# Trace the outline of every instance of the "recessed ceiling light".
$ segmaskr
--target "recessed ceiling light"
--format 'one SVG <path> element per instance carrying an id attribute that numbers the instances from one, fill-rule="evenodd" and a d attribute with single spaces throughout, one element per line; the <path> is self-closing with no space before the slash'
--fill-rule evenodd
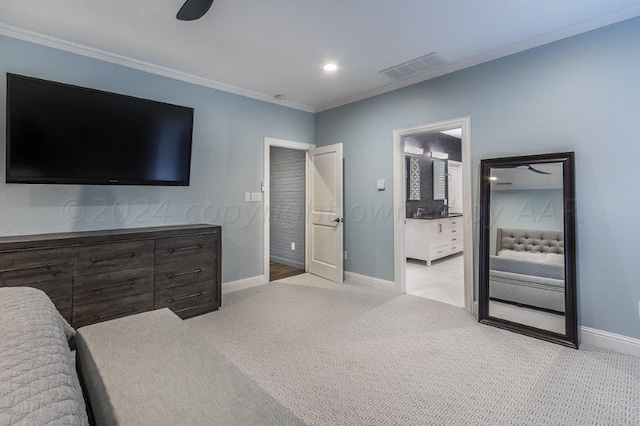
<path id="1" fill-rule="evenodd" d="M 333 63 L 329 63 L 329 64 L 324 65 L 323 69 L 326 71 L 335 71 L 339 68 L 338 67 L 337 65 Z"/>
<path id="2" fill-rule="evenodd" d="M 495 181 L 498 179 L 498 178 L 494 176 L 492 176 L 488 178 L 490 179 L 488 180 Z"/>
<path id="3" fill-rule="evenodd" d="M 286 95 L 282 94 L 276 94 L 274 97 L 275 99 L 280 100 L 284 100 L 288 97 Z"/>

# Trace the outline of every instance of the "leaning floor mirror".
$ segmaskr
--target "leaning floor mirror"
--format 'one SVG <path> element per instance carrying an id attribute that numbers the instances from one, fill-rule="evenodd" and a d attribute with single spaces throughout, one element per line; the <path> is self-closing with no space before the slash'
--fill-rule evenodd
<path id="1" fill-rule="evenodd" d="M 578 348 L 577 321 L 574 176 L 574 152 L 481 160 L 481 230 L 479 312 L 480 322 L 517 332 L 574 348 Z"/>

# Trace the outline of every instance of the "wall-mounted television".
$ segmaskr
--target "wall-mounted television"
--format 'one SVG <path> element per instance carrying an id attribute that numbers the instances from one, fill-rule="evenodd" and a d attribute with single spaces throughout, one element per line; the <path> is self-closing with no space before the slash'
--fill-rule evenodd
<path id="1" fill-rule="evenodd" d="M 6 183 L 182 186 L 189 186 L 194 109 L 185 107 L 7 73 L 7 110 Z"/>

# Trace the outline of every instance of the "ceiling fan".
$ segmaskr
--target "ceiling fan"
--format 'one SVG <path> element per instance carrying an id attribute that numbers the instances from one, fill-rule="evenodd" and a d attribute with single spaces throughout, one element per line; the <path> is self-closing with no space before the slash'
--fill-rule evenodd
<path id="1" fill-rule="evenodd" d="M 176 16 L 178 20 L 187 21 L 191 21 L 199 19 L 207 13 L 211 6 L 214 0 L 186 0 L 186 1 L 178 12 Z"/>
<path id="2" fill-rule="evenodd" d="M 513 168 L 519 170 L 527 170 L 540 174 L 546 175 L 550 175 L 553 173 L 542 171 L 533 167 L 530 165 L 515 165 L 513 166 L 502 166 L 499 168 Z"/>

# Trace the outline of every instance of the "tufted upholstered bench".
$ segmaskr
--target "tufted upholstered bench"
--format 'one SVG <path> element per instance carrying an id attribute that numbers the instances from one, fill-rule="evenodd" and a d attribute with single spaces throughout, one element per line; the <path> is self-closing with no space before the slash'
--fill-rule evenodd
<path id="1" fill-rule="evenodd" d="M 300 425 L 305 424 L 228 360 L 196 334 L 177 316 L 168 309 L 162 309 L 79 328 L 76 338 L 78 370 L 95 425 L 191 425 Z"/>

